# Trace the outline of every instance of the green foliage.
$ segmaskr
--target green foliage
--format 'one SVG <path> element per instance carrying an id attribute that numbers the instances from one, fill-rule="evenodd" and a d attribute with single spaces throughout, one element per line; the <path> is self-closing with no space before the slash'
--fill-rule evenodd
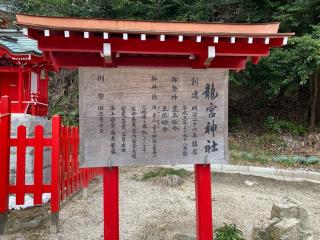
<path id="1" fill-rule="evenodd" d="M 275 162 L 282 164 L 286 166 L 291 166 L 295 164 L 296 163 L 290 156 L 282 155 L 278 155 L 280 156 L 275 156 L 271 159 Z"/>
<path id="2" fill-rule="evenodd" d="M 281 28 L 285 31 L 291 31 L 295 32 L 300 35 L 306 33 L 310 33 L 312 30 L 312 25 L 317 25 L 320 21 L 320 14 L 319 16 L 320 8 L 320 0 L 295 0 L 293 1 L 289 1 L 289 4 L 285 4 L 279 7 L 278 12 L 275 12 L 274 19 L 281 22 L 282 24 Z"/>
<path id="3" fill-rule="evenodd" d="M 318 164 L 320 161 L 320 159 L 318 157 L 314 156 L 312 156 L 308 157 L 305 161 L 304 163 L 303 161 L 303 164 L 308 165 Z"/>
<path id="4" fill-rule="evenodd" d="M 191 174 L 187 170 L 183 169 L 161 168 L 163 167 L 152 170 L 143 173 L 141 180 L 144 181 L 148 180 L 152 178 L 159 177 L 164 177 L 170 175 L 175 175 L 179 176 L 183 178 L 187 177 Z"/>
<path id="5" fill-rule="evenodd" d="M 275 133 L 280 133 L 278 134 L 286 133 L 290 133 L 296 135 L 302 135 L 307 132 L 307 128 L 301 125 L 302 124 L 297 124 L 293 122 L 282 120 L 275 120 L 275 118 L 271 116 L 268 116 L 265 121 L 265 127 L 271 131 Z"/>
<path id="6" fill-rule="evenodd" d="M 248 64 L 247 69 L 243 72 L 234 76 L 236 82 L 241 82 L 245 85 L 253 87 L 257 86 L 265 91 L 265 94 L 270 98 L 282 94 L 289 95 L 299 90 L 303 86 L 307 85 L 312 74 L 320 65 L 320 27 L 313 27 L 314 31 L 312 34 L 308 34 L 301 37 L 296 37 L 291 40 L 286 48 L 273 49 L 269 57 L 262 59 L 258 65 Z"/>
<path id="7" fill-rule="evenodd" d="M 229 119 L 229 127 L 231 128 L 239 126 L 241 124 L 241 120 L 239 116 L 230 116 Z"/>
<path id="8" fill-rule="evenodd" d="M 78 84 L 77 71 L 63 70 L 54 75 L 49 82 L 49 112 L 51 116 L 56 115 L 62 116 L 63 123 L 68 126 L 73 125 L 78 125 L 79 121 L 79 110 L 78 105 L 79 97 Z"/>
<path id="9" fill-rule="evenodd" d="M 320 67 L 320 0 L 286 0 L 280 1 L 272 0 L 159 0 L 76 0 L 1 0 L 9 5 L 13 10 L 31 14 L 58 16 L 93 17 L 156 20 L 178 21 L 233 22 L 260 22 L 281 21 L 281 30 L 286 31 L 294 31 L 298 36 L 291 39 L 287 47 L 272 50 L 270 57 L 262 59 L 258 65 L 248 64 L 247 69 L 243 72 L 232 75 L 231 80 L 239 85 L 243 85 L 254 88 L 259 88 L 263 90 L 266 98 L 272 99 L 276 96 L 291 95 L 302 89 L 307 89 L 311 77 Z"/>
<path id="10" fill-rule="evenodd" d="M 269 133 L 265 133 L 260 136 L 255 137 L 254 142 L 256 147 L 261 148 L 264 146 L 269 145 L 277 146 L 279 147 L 283 145 L 282 141 L 278 135 L 273 132 L 267 132 Z"/>
<path id="11" fill-rule="evenodd" d="M 218 228 L 215 234 L 215 240 L 245 240 L 244 236 L 242 231 L 237 228 L 235 224 L 231 224 L 229 225 L 225 223 L 224 222 L 224 226 L 220 228 Z"/>

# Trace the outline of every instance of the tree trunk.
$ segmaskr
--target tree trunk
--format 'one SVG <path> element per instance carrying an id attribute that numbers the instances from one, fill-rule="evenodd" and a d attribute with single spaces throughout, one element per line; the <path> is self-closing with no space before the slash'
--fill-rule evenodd
<path id="1" fill-rule="evenodd" d="M 320 113 L 320 84 L 319 69 L 317 69 L 311 77 L 310 82 L 310 107 L 310 118 L 309 127 L 312 129 L 314 129 L 319 121 L 320 117 L 319 115 Z"/>

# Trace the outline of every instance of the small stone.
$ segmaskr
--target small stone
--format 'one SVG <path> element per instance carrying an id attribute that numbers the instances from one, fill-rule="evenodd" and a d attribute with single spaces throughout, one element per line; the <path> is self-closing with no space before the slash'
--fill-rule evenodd
<path id="1" fill-rule="evenodd" d="M 170 187 L 177 187 L 182 185 L 183 181 L 181 177 L 177 175 L 169 175 L 164 177 L 163 178 L 163 184 Z"/>
<path id="2" fill-rule="evenodd" d="M 288 219 L 283 219 L 276 224 L 274 225 L 270 228 L 271 234 L 271 239 L 276 240 L 300 240 L 300 236 L 299 229 L 300 224 L 299 220 L 298 220 L 294 218 L 290 218 Z"/>
<path id="3" fill-rule="evenodd" d="M 309 222 L 308 214 L 307 210 L 303 208 L 301 204 L 296 201 L 286 197 L 277 202 L 274 203 L 272 208 L 271 215 L 271 219 L 268 224 L 260 227 L 255 227 L 252 232 L 252 240 L 268 240 L 270 239 L 275 240 L 313 240 L 313 233 L 311 230 Z"/>
<path id="4" fill-rule="evenodd" d="M 159 229 L 163 231 L 167 228 L 167 224 L 161 224 L 159 227 Z"/>
<path id="5" fill-rule="evenodd" d="M 277 202 L 274 203 L 272 208 L 271 215 L 271 219 L 273 218 L 277 218 L 281 219 L 285 217 L 288 218 L 298 218 L 300 209 L 299 210 L 298 203 L 286 197 Z"/>
<path id="6" fill-rule="evenodd" d="M 244 184 L 250 187 L 255 186 L 253 185 L 258 185 L 258 183 L 256 182 L 251 182 L 250 180 L 246 180 L 245 182 L 244 180 Z"/>

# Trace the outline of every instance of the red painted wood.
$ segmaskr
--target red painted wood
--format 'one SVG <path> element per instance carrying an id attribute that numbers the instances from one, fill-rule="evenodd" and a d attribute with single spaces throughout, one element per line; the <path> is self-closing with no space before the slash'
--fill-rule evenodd
<path id="1" fill-rule="evenodd" d="M 197 43 L 194 38 L 185 37 L 183 42 L 178 42 L 178 37 L 170 37 L 168 35 L 166 41 L 162 42 L 155 38 L 150 38 L 146 41 L 141 41 L 140 38 L 136 38 L 132 37 L 125 41 L 121 38 L 117 37 L 112 37 L 104 42 L 111 43 L 113 53 L 117 52 L 121 53 L 142 54 L 157 54 L 180 55 L 200 54 L 202 52 L 207 52 L 207 46 L 215 46 L 217 56 L 265 56 L 269 54 L 269 48 L 279 44 L 284 39 L 276 40 L 270 39 L 270 44 L 268 45 L 264 44 L 264 38 L 258 39 L 256 37 L 254 43 L 248 44 L 248 38 L 237 38 L 237 40 L 234 44 L 230 43 L 230 37 L 226 38 L 220 37 L 219 42 L 214 44 L 212 37 L 208 38 L 203 37 L 201 43 Z M 96 53 L 103 52 L 103 46 L 104 40 L 100 37 L 91 37 L 88 39 L 84 39 L 83 36 L 75 36 L 68 38 L 61 36 L 54 35 L 49 38 L 43 37 L 39 37 L 39 47 L 42 51 L 59 52 Z"/>
<path id="2" fill-rule="evenodd" d="M 88 184 L 93 177 L 97 176 L 97 169 L 88 168 L 84 169 L 79 169 L 78 153 L 79 137 L 79 132 L 78 128 L 73 128 L 61 127 L 61 118 L 55 115 L 52 120 L 52 138 L 48 138 L 44 139 L 43 134 L 43 127 L 38 125 L 35 129 L 35 137 L 30 138 L 26 138 L 26 128 L 23 126 L 19 126 L 17 132 L 17 138 L 10 139 L 10 115 L 6 114 L 10 112 L 10 102 L 8 97 L 2 97 L 0 107 L 0 138 L 1 142 L 0 147 L 0 159 L 7 159 L 7 161 L 0 161 L 0 213 L 4 213 L 8 211 L 8 198 L 9 194 L 16 194 L 17 198 L 17 204 L 24 204 L 24 195 L 34 193 L 34 201 L 35 205 L 42 204 L 42 193 L 51 193 L 51 209 L 52 213 L 58 212 L 60 207 L 60 196 L 64 193 L 63 199 L 71 194 L 80 188 L 80 183 L 88 188 Z M 27 146 L 34 147 L 34 184 L 28 185 L 25 184 L 25 155 Z M 51 175 L 52 177 L 51 184 L 43 184 L 43 150 L 44 146 L 52 147 L 52 166 Z M 17 146 L 17 175 L 16 184 L 9 185 L 9 178 L 10 146 Z M 65 176 L 61 180 L 61 174 Z M 67 191 L 63 190 L 66 186 Z M 73 186 L 73 192 L 70 191 Z"/>
<path id="3" fill-rule="evenodd" d="M 23 97 L 23 88 L 24 90 L 23 81 L 23 72 L 21 71 L 19 71 L 18 76 L 18 88 L 17 86 L 18 92 L 18 97 L 19 107 L 19 111 L 22 112 L 24 110 L 22 105 Z"/>
<path id="4" fill-rule="evenodd" d="M 35 190 L 35 186 L 33 185 L 25 185 L 24 189 L 24 193 L 27 194 L 33 194 Z M 50 185 L 46 184 L 45 183 L 42 187 L 43 191 L 43 193 L 51 193 L 54 189 L 50 183 Z M 16 194 L 17 192 L 17 186 L 15 185 L 9 185 L 9 193 L 12 194 Z M 51 201 L 52 203 L 52 200 Z"/>
<path id="5" fill-rule="evenodd" d="M 65 175 L 66 157 L 65 155 L 66 151 L 66 127 L 62 127 L 61 130 L 61 165 L 61 180 L 60 184 L 61 192 L 61 200 L 62 202 L 65 198 L 65 191 L 66 193 L 65 186 Z"/>
<path id="6" fill-rule="evenodd" d="M 52 144 L 52 139 L 50 138 L 43 138 L 43 146 L 50 147 Z M 32 138 L 27 138 L 26 141 L 26 146 L 34 146 L 36 142 L 36 139 Z M 19 144 L 19 140 L 17 138 L 14 138 L 10 139 L 10 145 L 13 146 L 18 146 Z"/>
<path id="7" fill-rule="evenodd" d="M 8 199 L 9 197 L 8 193 L 10 166 L 10 140 L 11 112 L 11 99 L 7 96 L 1 97 L 0 112 L 0 138 L 1 142 L 0 147 L 0 213 L 8 213 Z"/>
<path id="8" fill-rule="evenodd" d="M 74 129 L 75 128 L 71 127 L 70 132 L 71 132 L 70 137 L 70 193 L 72 194 L 74 191 L 74 173 L 75 167 L 74 150 L 75 134 Z"/>
<path id="9" fill-rule="evenodd" d="M 69 197 L 70 195 L 70 129 L 69 127 L 65 127 L 65 147 L 65 185 L 66 197 Z"/>
<path id="10" fill-rule="evenodd" d="M 52 159 L 51 176 L 52 180 L 51 181 L 52 188 L 51 193 L 51 212 L 55 213 L 59 211 L 60 205 L 60 150 L 61 122 L 61 117 L 59 116 L 54 116 L 52 119 Z"/>
<path id="11" fill-rule="evenodd" d="M 55 59 L 55 64 L 60 67 L 64 66 L 69 67 L 85 66 L 110 67 L 132 66 L 137 67 L 137 66 L 144 67 L 146 66 L 151 67 L 179 67 L 202 68 L 206 67 L 203 64 L 207 56 L 199 56 L 194 60 L 190 60 L 187 58 L 170 58 L 162 56 L 163 57 L 154 57 L 132 56 L 122 56 L 118 58 L 113 57 L 113 63 L 111 64 L 104 63 L 104 61 L 99 54 L 93 55 L 92 54 L 88 55 L 83 54 L 81 57 L 77 55 L 73 55 L 66 53 L 54 53 L 51 57 Z M 238 69 L 243 69 L 246 63 L 247 57 L 241 57 L 220 56 L 214 58 L 209 67 L 215 68 Z"/>
<path id="12" fill-rule="evenodd" d="M 118 167 L 113 167 L 111 168 L 104 168 L 103 171 L 104 180 L 103 178 L 104 194 L 104 240 L 119 240 L 119 184 Z"/>
<path id="13" fill-rule="evenodd" d="M 80 186 L 79 181 L 79 170 L 78 155 L 79 149 L 78 151 L 79 137 L 79 133 L 78 128 L 74 128 L 74 138 L 75 136 L 74 143 L 73 153 L 74 163 L 74 169 L 75 175 L 74 179 L 75 185 L 75 191 L 77 191 L 78 190 Z"/>
<path id="14" fill-rule="evenodd" d="M 205 68 L 204 63 L 208 53 L 208 46 L 215 46 L 216 50 L 216 56 L 208 67 L 211 68 L 225 68 L 239 70 L 245 67 L 245 63 L 241 60 L 230 62 L 225 57 L 239 57 L 244 58 L 269 56 L 270 48 L 283 45 L 283 37 L 270 38 L 270 44 L 264 44 L 264 37 L 254 39 L 253 43 L 249 45 L 247 37 L 237 37 L 235 43 L 230 43 L 230 37 L 226 37 L 220 36 L 218 44 L 213 42 L 213 37 L 203 36 L 202 41 L 197 43 L 194 36 L 192 37 L 185 36 L 183 43 L 178 41 L 178 36 L 167 36 L 166 41 L 162 42 L 157 38 L 151 36 L 145 41 L 141 41 L 138 35 L 131 35 L 128 40 L 124 41 L 121 37 L 116 36 L 112 36 L 107 40 L 103 40 L 101 36 L 97 35 L 93 35 L 88 39 L 84 39 L 82 35 L 76 34 L 68 38 L 64 38 L 63 35 L 53 35 L 47 38 L 35 33 L 35 37 L 39 39 L 39 48 L 44 51 L 53 65 L 60 67 L 96 66 L 105 67 L 134 66 L 163 67 L 180 67 Z M 105 61 L 100 55 L 103 51 L 103 42 L 110 42 L 112 51 L 112 64 L 103 62 Z M 187 57 L 194 54 L 196 60 L 190 61 L 187 59 L 175 57 L 171 56 L 183 56 Z M 127 54 L 135 56 L 125 58 Z M 114 57 L 119 53 L 121 57 Z M 160 57 L 170 55 L 171 57 Z"/>
<path id="15" fill-rule="evenodd" d="M 40 104 L 28 106 L 28 104 L 31 100 L 30 98 L 31 76 L 31 72 L 36 70 L 28 67 L 23 68 L 19 67 L 1 67 L 0 72 L 0 96 L 7 95 L 11 97 L 12 103 L 11 101 L 12 106 L 11 111 L 14 113 L 24 113 L 26 112 L 30 114 L 43 116 L 47 114 L 48 106 L 42 105 Z M 39 87 L 39 102 L 46 104 L 48 103 L 48 99 L 47 95 L 48 89 L 47 80 L 41 80 L 38 85 Z"/>
<path id="16" fill-rule="evenodd" d="M 24 204 L 25 186 L 25 176 L 26 168 L 25 170 L 26 164 L 26 127 L 22 125 L 17 128 L 17 139 L 19 143 L 17 149 L 17 154 L 16 175 L 16 187 L 17 185 L 16 194 L 16 204 L 18 205 L 22 205 Z"/>
<path id="17" fill-rule="evenodd" d="M 34 204 L 37 205 L 41 205 L 42 203 L 42 196 L 43 190 L 42 192 L 43 180 L 43 136 L 44 132 L 43 127 L 39 125 L 35 127 L 35 135 L 34 156 L 34 183 L 35 187 L 34 198 Z"/>
<path id="18" fill-rule="evenodd" d="M 196 164 L 195 167 L 195 180 L 196 202 L 196 220 L 197 240 L 209 240 L 213 239 L 213 235 L 212 212 L 212 208 L 211 185 L 211 173 L 210 164 Z"/>

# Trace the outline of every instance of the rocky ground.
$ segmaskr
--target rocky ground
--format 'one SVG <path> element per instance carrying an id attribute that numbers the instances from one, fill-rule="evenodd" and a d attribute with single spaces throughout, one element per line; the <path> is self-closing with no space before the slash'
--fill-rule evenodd
<path id="1" fill-rule="evenodd" d="M 120 202 L 120 213 L 121 217 L 120 228 L 122 240 L 161 240 L 176 239 L 179 234 L 190 236 L 195 236 L 195 201 L 193 176 L 188 177 L 181 186 L 174 188 L 165 186 L 159 181 L 142 181 L 136 180 L 146 168 L 123 168 L 120 174 L 120 187 L 121 191 Z M 246 239 L 250 239 L 250 234 L 254 225 L 258 225 L 263 220 L 269 218 L 273 202 L 287 196 L 302 202 L 304 207 L 308 210 L 312 228 L 315 234 L 315 240 L 320 240 L 320 185 L 308 183 L 296 183 L 284 182 L 256 177 L 227 174 L 213 174 L 213 208 L 214 228 L 220 227 L 224 223 L 234 223 L 245 233 Z M 88 200 L 84 200 L 80 193 L 63 206 L 60 215 L 61 228 L 59 234 L 51 234 L 46 224 L 37 227 L 11 234 L 1 238 L 5 240 L 40 240 L 44 239 L 49 240 L 91 240 L 103 239 L 102 192 L 101 178 L 90 185 Z M 17 218 L 19 214 L 25 214 L 25 210 L 10 215 Z M 244 184 L 249 182 L 254 184 Z"/>

